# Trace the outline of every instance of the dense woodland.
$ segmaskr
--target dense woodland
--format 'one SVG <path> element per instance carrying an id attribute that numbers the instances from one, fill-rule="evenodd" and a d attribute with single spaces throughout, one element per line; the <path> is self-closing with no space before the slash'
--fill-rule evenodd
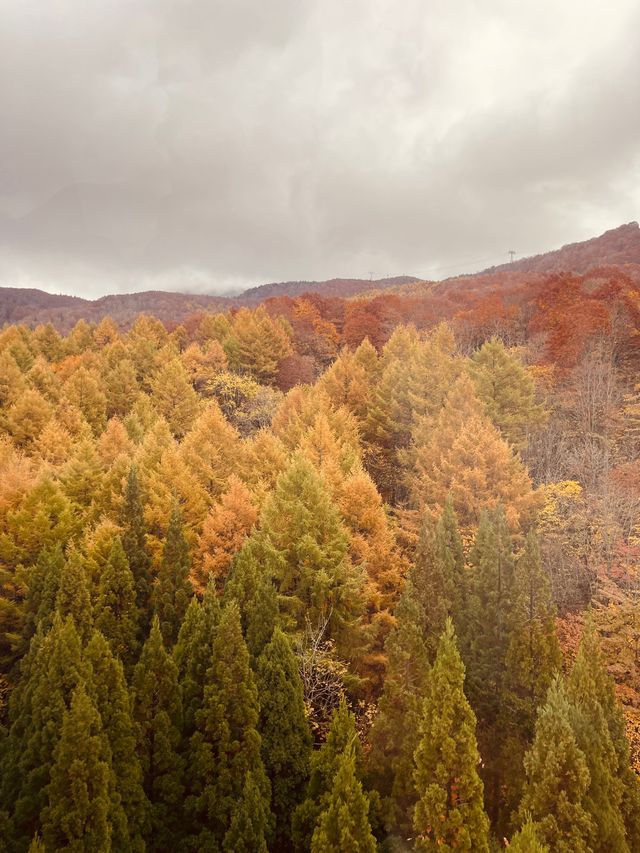
<path id="1" fill-rule="evenodd" d="M 0 851 L 313 851 L 492 850 L 618 853 L 640 850 L 640 788 L 636 772 L 640 703 L 638 581 L 640 546 L 640 290 L 632 270 L 608 266 L 580 274 L 506 274 L 488 291 L 481 277 L 457 292 L 453 286 L 346 300 L 314 294 L 274 297 L 259 307 L 193 315 L 177 326 L 141 315 L 130 328 L 79 321 L 64 338 L 51 324 L 6 326 L 0 336 Z"/>

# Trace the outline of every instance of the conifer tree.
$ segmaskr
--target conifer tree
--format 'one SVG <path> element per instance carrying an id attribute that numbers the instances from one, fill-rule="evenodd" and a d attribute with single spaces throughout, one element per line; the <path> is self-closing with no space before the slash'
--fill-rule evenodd
<path id="1" fill-rule="evenodd" d="M 247 772 L 252 774 L 267 810 L 270 791 L 261 756 L 261 739 L 257 729 L 259 718 L 258 696 L 249 661 L 249 653 L 243 638 L 238 607 L 231 601 L 223 609 L 213 643 L 211 663 L 206 676 L 203 706 L 196 714 L 197 731 L 192 738 L 188 772 L 190 795 L 187 800 L 187 809 L 195 826 L 195 836 L 189 840 L 194 849 L 209 850 L 222 843 L 230 827 L 235 808 L 242 798 Z"/>
<path id="2" fill-rule="evenodd" d="M 93 623 L 91 603 L 86 572 L 83 559 L 78 549 L 74 547 L 69 554 L 61 573 L 60 582 L 56 599 L 56 609 L 62 618 L 70 616 L 73 620 L 80 636 L 83 641 L 88 641 Z"/>
<path id="3" fill-rule="evenodd" d="M 512 603 L 514 566 L 511 539 L 503 510 L 499 508 L 491 513 L 483 512 L 471 555 L 471 573 L 468 606 L 468 645 L 464 651 L 468 675 L 467 694 L 478 721 L 478 741 L 483 760 L 483 778 L 489 814 L 494 823 L 504 817 L 504 807 L 502 799 L 506 755 L 503 739 L 507 710 L 505 679 L 505 663 L 508 646 Z"/>
<path id="4" fill-rule="evenodd" d="M 225 588 L 224 601 L 235 601 L 239 607 L 244 636 L 253 661 L 257 659 L 264 648 L 270 641 L 279 618 L 278 597 L 270 577 L 258 560 L 256 555 L 257 549 L 254 542 L 250 542 L 237 556 L 234 561 L 230 578 Z"/>
<path id="5" fill-rule="evenodd" d="M 130 698 L 121 661 L 115 657 L 108 642 L 102 634 L 96 629 L 85 649 L 84 658 L 91 668 L 86 688 L 101 718 L 103 732 L 108 744 L 115 778 L 115 787 L 112 793 L 109 818 L 112 829 L 112 847 L 127 853 L 141 853 L 144 849 L 143 834 L 146 821 L 147 804 L 142 786 L 142 775 L 140 765 L 135 753 L 136 737 Z"/>
<path id="6" fill-rule="evenodd" d="M 332 502 L 326 486 L 311 464 L 297 455 L 287 471 L 279 477 L 275 491 L 268 497 L 261 515 L 260 530 L 255 536 L 260 561 L 268 567 L 276 585 L 282 605 L 291 625 L 301 627 L 306 617 L 314 624 L 329 616 L 331 637 L 336 641 L 338 652 L 349 659 L 353 657 L 362 641 L 360 623 L 363 605 L 363 572 L 350 566 L 348 559 L 348 537 L 338 511 Z"/>
<path id="7" fill-rule="evenodd" d="M 182 515 L 176 502 L 173 508 L 168 527 L 161 562 L 153 594 L 155 612 L 158 616 L 164 640 L 168 647 L 172 647 L 177 638 L 181 623 L 193 593 L 189 578 L 191 565 L 188 545 L 184 535 Z"/>
<path id="8" fill-rule="evenodd" d="M 191 427 L 197 415 L 200 406 L 198 397 L 180 360 L 176 357 L 159 369 L 152 383 L 152 392 L 154 404 L 158 411 L 166 420 L 175 438 L 182 438 Z"/>
<path id="9" fill-rule="evenodd" d="M 210 584 L 201 603 L 194 595 L 187 609 L 172 655 L 178 669 L 178 678 L 182 693 L 183 715 L 183 742 L 185 749 L 196 728 L 196 713 L 202 706 L 207 671 L 211 663 L 212 647 L 220 615 L 220 604 L 214 584 Z"/>
<path id="10" fill-rule="evenodd" d="M 623 781 L 618 772 L 618 760 L 605 711 L 600 701 L 600 684 L 603 673 L 601 655 L 593 624 L 588 622 L 567 685 L 567 693 L 572 705 L 570 717 L 578 745 L 584 754 L 589 773 L 590 783 L 584 801 L 585 808 L 590 812 L 595 831 L 589 844 L 596 853 L 628 853 L 629 847 L 625 838 L 625 827 L 621 808 L 624 790 Z"/>
<path id="11" fill-rule="evenodd" d="M 312 837 L 311 853 L 332 853 L 337 850 L 352 851 L 356 853 L 375 853 L 377 846 L 368 818 L 369 802 L 355 773 L 355 759 L 353 745 L 349 744 L 346 751 L 338 757 L 337 772 L 324 808 Z"/>
<path id="12" fill-rule="evenodd" d="M 383 691 L 369 737 L 371 748 L 368 764 L 369 772 L 375 787 L 386 800 L 387 824 L 390 830 L 410 832 L 412 811 L 416 798 L 416 792 L 412 777 L 414 755 L 419 738 L 418 725 L 423 701 L 426 694 L 430 668 L 428 652 L 424 640 L 424 611 L 415 590 L 412 573 L 407 580 L 404 591 L 395 611 L 396 623 L 384 645 L 388 660 Z"/>
<path id="13" fill-rule="evenodd" d="M 230 826 L 225 835 L 222 846 L 224 853 L 267 853 L 267 843 L 266 838 L 269 831 L 270 817 L 267 802 L 260 784 L 255 778 L 253 772 L 247 771 L 245 777 L 244 785 L 240 798 L 233 807 Z M 286 848 L 276 847 L 278 851 Z"/>
<path id="14" fill-rule="evenodd" d="M 455 634 L 452 622 L 448 618 L 430 677 L 428 691 L 423 705 L 420 726 L 420 740 L 415 755 L 414 780 L 418 797 L 413 819 L 418 849 L 427 851 L 450 850 L 488 851 L 489 822 L 483 807 L 483 785 L 478 773 L 479 757 L 475 734 L 475 716 L 464 694 L 464 667 L 456 646 Z"/>
<path id="15" fill-rule="evenodd" d="M 147 625 L 150 617 L 152 585 L 151 560 L 146 545 L 146 528 L 140 488 L 136 469 L 133 465 L 129 471 L 120 521 L 123 530 L 122 543 L 135 582 L 137 605 L 140 611 L 143 627 Z"/>
<path id="16" fill-rule="evenodd" d="M 259 729 L 262 740 L 262 757 L 266 773 L 271 783 L 271 808 L 275 821 L 273 842 L 279 851 L 291 850 L 291 816 L 303 797 L 308 774 L 311 749 L 311 736 L 305 713 L 303 690 L 296 660 L 287 637 L 276 627 L 270 642 L 261 652 L 256 665 L 256 682 L 260 706 L 260 718 Z"/>
<path id="17" fill-rule="evenodd" d="M 132 663 L 137 648 L 138 614 L 134 581 L 120 538 L 116 537 L 107 564 L 99 579 L 97 597 L 94 609 L 95 626 L 108 640 L 114 653 L 127 665 Z"/>
<path id="18" fill-rule="evenodd" d="M 521 449 L 525 446 L 528 433 L 544 424 L 547 416 L 544 407 L 536 402 L 535 384 L 531 376 L 518 358 L 507 350 L 502 341 L 495 337 L 485 343 L 471 357 L 468 368 L 479 398 L 485 404 L 488 415 L 506 438 L 515 446 Z"/>
<path id="19" fill-rule="evenodd" d="M 50 546 L 46 546 L 42 549 L 34 566 L 29 569 L 27 575 L 28 588 L 25 605 L 26 613 L 26 619 L 23 634 L 24 641 L 27 643 L 38 627 L 45 631 L 51 627 L 56 606 L 57 595 L 65 561 L 61 543 Z"/>
<path id="20" fill-rule="evenodd" d="M 561 665 L 561 653 L 556 634 L 553 604 L 548 575 L 542 568 L 536 534 L 533 530 L 528 534 L 524 551 L 515 565 L 511 614 L 509 621 L 509 638 L 505 661 L 506 665 L 501 737 L 505 776 L 503 787 L 505 816 L 517 807 L 524 779 L 523 758 L 533 739 L 537 709 L 545 700 L 551 681 Z"/>
<path id="21" fill-rule="evenodd" d="M 339 766 L 340 759 L 349 748 L 353 749 L 355 768 L 355 775 L 358 780 L 362 780 L 363 763 L 362 748 L 356 732 L 355 719 L 343 698 L 333 716 L 328 734 L 320 749 L 312 753 L 310 765 L 310 776 L 305 799 L 295 811 L 292 818 L 293 839 L 297 849 L 308 850 L 319 820 L 327 804 Z"/>
<path id="22" fill-rule="evenodd" d="M 507 849 L 512 853 L 549 853 L 550 849 L 547 845 L 540 842 L 537 836 L 535 826 L 529 816 L 522 827 L 512 838 Z"/>
<path id="23" fill-rule="evenodd" d="M 164 646 L 158 618 L 154 617 L 150 634 L 144 645 L 132 677 L 133 717 L 137 726 L 137 753 L 142 767 L 144 790 L 150 805 L 150 817 L 146 840 L 148 853 L 160 853 L 171 848 L 179 837 L 181 832 L 180 817 L 184 791 L 183 780 L 184 765 L 180 751 L 183 719 L 182 694 L 178 681 L 178 668 Z"/>
<path id="24" fill-rule="evenodd" d="M 534 742 L 524 761 L 527 779 L 519 812 L 521 820 L 525 821 L 530 812 L 538 839 L 556 853 L 590 853 L 590 843 L 594 830 L 593 822 L 586 805 L 586 797 L 591 781 L 586 759 L 576 740 L 571 721 L 571 706 L 561 681 L 557 677 L 550 687 L 546 701 L 537 718 Z"/>
<path id="25" fill-rule="evenodd" d="M 103 732 L 100 715 L 81 683 L 73 693 L 70 710 L 65 712 L 59 741 L 55 750 L 50 782 L 47 787 L 48 803 L 42 814 L 43 834 L 46 847 L 53 850 L 69 849 L 84 853 L 110 853 L 112 846 L 112 829 L 109 819 L 111 796 L 116 781 L 111 764 L 109 747 Z"/>

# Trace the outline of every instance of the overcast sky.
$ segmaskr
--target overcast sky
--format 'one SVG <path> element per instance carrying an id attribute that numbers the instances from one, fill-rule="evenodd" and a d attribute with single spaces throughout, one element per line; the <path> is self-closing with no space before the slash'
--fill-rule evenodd
<path id="1" fill-rule="evenodd" d="M 407 274 L 439 278 L 505 261 L 511 247 L 523 256 L 584 238 L 640 217 L 640 6 L 636 0 L 176 0 L 0 0 L 0 283 L 91 296 L 152 288 L 220 292 L 270 281 Z"/>

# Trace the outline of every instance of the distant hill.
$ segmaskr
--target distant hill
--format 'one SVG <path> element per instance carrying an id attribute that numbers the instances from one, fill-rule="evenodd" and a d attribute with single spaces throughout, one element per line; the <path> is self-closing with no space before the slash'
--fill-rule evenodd
<path id="1" fill-rule="evenodd" d="M 179 323 L 189 316 L 200 311 L 223 311 L 243 305 L 253 306 L 269 298 L 277 296 L 295 296 L 305 292 L 315 292 L 325 296 L 345 297 L 354 295 L 366 290 L 376 292 L 419 281 L 415 277 L 402 276 L 371 281 L 363 279 L 335 279 L 317 282 L 288 282 L 267 284 L 252 288 L 234 297 L 227 297 L 158 291 L 148 291 L 131 294 L 115 294 L 92 300 L 71 296 L 50 294 L 37 289 L 0 287 L 0 325 L 18 323 L 34 326 L 49 321 L 62 332 L 68 332 L 80 318 L 90 322 L 97 322 L 108 315 L 120 326 L 125 328 L 131 325 L 139 314 L 149 314 L 168 324 Z"/>
<path id="2" fill-rule="evenodd" d="M 297 296 L 303 293 L 313 292 L 328 297 L 335 297 L 346 298 L 366 292 L 374 291 L 378 292 L 418 282 L 418 278 L 411 276 L 397 276 L 377 280 L 336 278 L 325 281 L 298 281 L 264 284 L 244 291 L 237 299 L 243 303 L 257 303 L 269 298 L 281 296 Z"/>
<path id="3" fill-rule="evenodd" d="M 559 249 L 486 269 L 482 273 L 503 272 L 552 272 L 567 271 L 582 273 L 595 266 L 607 266 L 633 264 L 640 264 L 640 228 L 638 222 L 634 221 L 610 230 L 597 237 L 584 241 L 568 244 Z"/>
<path id="4" fill-rule="evenodd" d="M 130 294 L 109 295 L 96 300 L 89 300 L 78 297 L 49 294 L 38 289 L 0 288 L 0 325 L 18 323 L 33 326 L 50 321 L 60 332 L 68 332 L 80 318 L 90 322 L 98 322 L 104 317 L 109 316 L 120 326 L 125 328 L 131 325 L 139 314 L 149 314 L 167 323 L 178 323 L 197 311 L 225 311 L 232 305 L 233 301 L 224 297 L 153 291 Z"/>

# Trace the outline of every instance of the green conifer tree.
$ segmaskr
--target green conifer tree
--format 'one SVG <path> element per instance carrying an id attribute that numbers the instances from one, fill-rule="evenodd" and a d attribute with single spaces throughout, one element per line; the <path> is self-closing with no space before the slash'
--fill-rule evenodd
<path id="1" fill-rule="evenodd" d="M 257 549 L 254 543 L 248 543 L 237 555 L 233 561 L 231 573 L 224 590 L 224 601 L 234 600 L 239 606 L 244 635 L 252 658 L 254 662 L 270 641 L 275 627 L 279 620 L 278 597 L 270 576 L 259 562 L 256 555 Z"/>
<path id="2" fill-rule="evenodd" d="M 509 756 L 505 753 L 503 736 L 508 716 L 508 706 L 506 701 L 505 664 L 509 641 L 509 629 L 511 622 L 514 565 L 511 538 L 502 507 L 490 513 L 483 511 L 471 555 L 471 571 L 467 621 L 467 643 L 463 650 L 468 675 L 467 693 L 478 722 L 478 743 L 483 759 L 482 773 L 489 816 L 500 831 L 505 831 L 502 822 L 509 816 L 505 813 L 504 784 Z"/>
<path id="3" fill-rule="evenodd" d="M 273 842 L 277 849 L 284 851 L 291 849 L 291 816 L 303 797 L 308 775 L 311 750 L 311 736 L 305 713 L 303 689 L 296 660 L 289 641 L 280 629 L 275 628 L 271 641 L 261 652 L 256 665 L 256 681 L 260 706 L 260 721 L 259 728 L 262 740 L 262 756 L 265 769 L 271 784 L 271 808 L 275 821 Z"/>
<path id="4" fill-rule="evenodd" d="M 171 648 L 175 642 L 185 613 L 193 592 L 189 578 L 190 570 L 190 560 L 188 543 L 185 539 L 181 512 L 176 502 L 172 511 L 166 536 L 161 563 L 153 593 L 154 609 L 159 618 L 162 634 L 167 647 Z"/>
<path id="5" fill-rule="evenodd" d="M 184 764 L 180 751 L 182 732 L 182 697 L 178 679 L 178 667 L 165 649 L 157 617 L 154 617 L 150 634 L 144 645 L 132 679 L 133 715 L 137 728 L 137 752 L 142 768 L 145 793 L 150 805 L 150 819 L 146 840 L 148 853 L 158 853 L 171 849 L 181 834 L 181 808 L 184 791 L 183 780 Z"/>
<path id="6" fill-rule="evenodd" d="M 507 849 L 512 853 L 549 853 L 550 849 L 547 845 L 540 842 L 537 836 L 535 826 L 530 816 L 529 816 L 522 827 L 512 838 Z"/>
<path id="7" fill-rule="evenodd" d="M 457 649 L 452 621 L 448 618 L 430 678 L 428 692 L 423 704 L 420 726 L 420 739 L 415 756 L 414 782 L 419 797 L 413 814 L 418 849 L 427 851 L 450 850 L 488 851 L 489 822 L 483 807 L 483 785 L 478 773 L 479 757 L 475 734 L 476 718 L 464 694 L 464 666 Z"/>
<path id="8" fill-rule="evenodd" d="M 551 681 L 561 665 L 561 653 L 555 629 L 555 609 L 552 601 L 549 579 L 541 564 L 537 538 L 533 530 L 528 534 L 524 551 L 515 566 L 512 603 L 509 630 L 509 643 L 506 656 L 505 691 L 502 718 L 502 744 L 504 779 L 502 800 L 505 823 L 518 804 L 524 779 L 523 757 L 533 740 L 537 709 L 545 700 Z"/>
<path id="9" fill-rule="evenodd" d="M 83 853 L 109 853 L 112 849 L 112 829 L 109 819 L 112 792 L 115 786 L 115 777 L 111 764 L 109 747 L 103 732 L 100 715 L 81 683 L 74 691 L 70 710 L 65 712 L 59 741 L 55 750 L 50 782 L 47 788 L 48 804 L 42 812 L 43 835 L 46 847 L 52 850 L 68 849 Z"/>
<path id="10" fill-rule="evenodd" d="M 136 591 L 136 600 L 141 616 L 143 630 L 147 626 L 151 617 L 151 605 L 152 583 L 151 560 L 146 545 L 146 527 L 141 493 L 136 468 L 132 466 L 128 475 L 120 521 L 123 530 L 122 537 L 122 543 L 134 580 Z"/>
<path id="11" fill-rule="evenodd" d="M 320 749 L 312 753 L 310 765 L 310 776 L 305 799 L 295 811 L 292 819 L 293 838 L 296 849 L 309 851 L 312 838 L 321 815 L 325 808 L 339 767 L 339 759 L 350 746 L 354 749 L 355 773 L 357 780 L 362 780 L 363 764 L 362 748 L 357 735 L 354 716 L 349 710 L 346 702 L 343 698 L 333 716 L 328 734 Z"/>
<path id="12" fill-rule="evenodd" d="M 595 830 L 590 845 L 595 853 L 628 853 L 629 847 L 626 841 L 622 807 L 624 784 L 618 773 L 618 760 L 605 711 L 600 701 L 600 680 L 603 669 L 601 654 L 593 624 L 588 622 L 567 685 L 567 693 L 572 705 L 570 717 L 578 745 L 584 754 L 589 772 L 590 782 L 584 801 L 585 807 L 590 813 Z"/>
<path id="13" fill-rule="evenodd" d="M 336 851 L 353 851 L 353 853 L 375 853 L 377 846 L 368 818 L 369 802 L 362 788 L 362 783 L 356 778 L 354 749 L 351 743 L 345 752 L 339 756 L 336 775 L 312 838 L 311 853 L 332 853 Z"/>
<path id="14" fill-rule="evenodd" d="M 125 553 L 120 538 L 115 537 L 108 561 L 99 579 L 97 597 L 94 609 L 94 618 L 95 626 L 108 640 L 114 653 L 127 665 L 131 665 L 136 654 L 138 643 L 137 639 L 139 614 L 137 609 L 134 579 Z"/>
<path id="15" fill-rule="evenodd" d="M 29 641 L 38 626 L 45 631 L 51 628 L 61 576 L 65 561 L 61 543 L 50 546 L 45 546 L 41 551 L 36 562 L 27 572 L 26 620 L 23 635 L 24 645 L 28 646 Z"/>
<path id="16" fill-rule="evenodd" d="M 368 764 L 368 771 L 376 789 L 386 799 L 387 828 L 393 831 L 411 833 L 411 814 L 417 798 L 412 776 L 414 755 L 418 741 L 418 724 L 423 700 L 426 693 L 430 669 L 428 654 L 424 639 L 424 611 L 416 593 L 411 572 L 395 612 L 396 622 L 385 644 L 387 665 L 383 691 L 369 737 L 371 748 Z"/>
<path id="17" fill-rule="evenodd" d="M 79 551 L 74 547 L 69 554 L 62 570 L 56 601 L 56 609 L 63 619 L 68 616 L 72 618 L 81 639 L 85 642 L 89 639 L 93 625 L 92 610 L 87 575 L 83 559 Z"/>
<path id="18" fill-rule="evenodd" d="M 249 661 L 249 653 L 243 638 L 238 607 L 233 601 L 223 609 L 213 643 L 211 663 L 206 676 L 203 706 L 196 714 L 197 732 L 192 736 L 188 775 L 190 794 L 187 800 L 187 810 L 197 828 L 197 835 L 189 841 L 194 849 L 211 850 L 222 843 L 230 827 L 235 808 L 242 797 L 247 772 L 251 773 L 268 810 L 270 791 L 261 756 L 261 739 L 257 729 L 259 718 L 258 696 Z"/>
<path id="19" fill-rule="evenodd" d="M 224 853 L 267 853 L 267 844 L 266 837 L 269 830 L 270 816 L 267 803 L 260 782 L 256 782 L 254 775 L 251 771 L 247 771 L 241 797 L 234 806 L 232 813 L 230 826 L 224 837 L 223 846 Z M 280 850 L 285 848 L 275 847 L 274 849 Z"/>
<path id="20" fill-rule="evenodd" d="M 87 690 L 101 718 L 103 732 L 109 746 L 112 767 L 115 775 L 115 787 L 112 793 L 109 818 L 112 829 L 112 847 L 124 853 L 143 853 L 145 847 L 143 838 L 147 821 L 148 805 L 143 788 L 142 772 L 136 752 L 136 732 L 132 714 L 131 701 L 121 661 L 115 657 L 107 640 L 99 631 L 95 630 L 84 652 L 84 658 L 90 667 L 90 677 L 87 683 Z"/>
<path id="21" fill-rule="evenodd" d="M 590 840 L 594 832 L 594 826 L 586 804 L 586 797 L 590 784 L 590 776 L 586 759 L 576 740 L 571 721 L 571 706 L 561 681 L 557 677 L 550 687 L 545 704 L 538 714 L 533 745 L 525 757 L 524 761 L 527 778 L 519 811 L 520 819 L 525 822 L 530 812 L 538 839 L 556 853 L 590 853 Z"/>
<path id="22" fill-rule="evenodd" d="M 525 447 L 528 433 L 544 424 L 547 418 L 547 413 L 543 405 L 537 403 L 535 385 L 533 379 L 519 359 L 507 350 L 502 341 L 495 337 L 485 343 L 471 357 L 468 368 L 478 396 L 485 405 L 488 415 L 509 441 L 518 448 Z"/>

